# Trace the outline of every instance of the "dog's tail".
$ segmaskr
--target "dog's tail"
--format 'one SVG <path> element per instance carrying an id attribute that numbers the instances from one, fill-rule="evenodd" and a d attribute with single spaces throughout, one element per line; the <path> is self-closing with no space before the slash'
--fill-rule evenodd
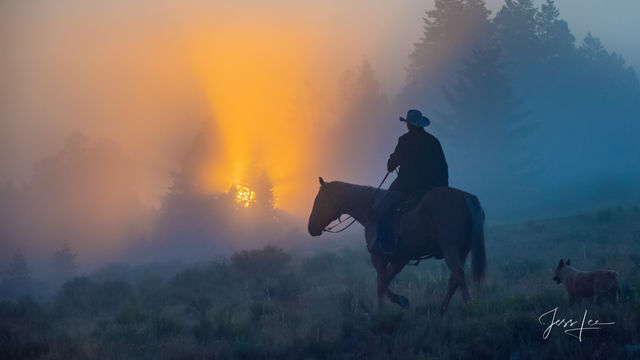
<path id="1" fill-rule="evenodd" d="M 485 214 L 477 197 L 471 194 L 465 193 L 465 200 L 470 216 L 470 230 L 472 257 L 472 272 L 474 280 L 478 285 L 482 284 L 486 277 L 487 269 L 487 265 L 485 248 L 484 227 Z"/>

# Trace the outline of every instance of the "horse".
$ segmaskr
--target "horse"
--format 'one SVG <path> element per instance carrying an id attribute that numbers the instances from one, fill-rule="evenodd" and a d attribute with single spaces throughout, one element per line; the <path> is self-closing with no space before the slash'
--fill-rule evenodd
<path id="1" fill-rule="evenodd" d="M 470 298 L 465 279 L 464 266 L 468 253 L 472 252 L 472 272 L 475 283 L 479 286 L 485 279 L 487 266 L 484 239 L 484 212 L 476 196 L 458 189 L 446 186 L 434 188 L 423 195 L 416 206 L 402 215 L 395 223 L 395 233 L 400 240 L 396 255 L 392 257 L 378 255 L 371 252 L 376 236 L 377 224 L 373 216 L 372 208 L 375 201 L 383 196 L 387 190 L 337 181 L 326 182 L 320 177 L 320 188 L 315 199 L 308 223 L 308 231 L 311 236 L 320 236 L 329 224 L 346 214 L 364 226 L 366 243 L 371 255 L 371 261 L 377 273 L 377 288 L 378 306 L 381 306 L 385 296 L 392 302 L 405 309 L 409 309 L 409 301 L 406 297 L 396 294 L 389 289 L 390 282 L 412 260 L 434 257 L 438 259 L 444 259 L 450 271 L 447 293 L 440 308 L 441 315 L 445 312 L 457 288 L 461 289 L 464 302 L 468 302 Z"/>

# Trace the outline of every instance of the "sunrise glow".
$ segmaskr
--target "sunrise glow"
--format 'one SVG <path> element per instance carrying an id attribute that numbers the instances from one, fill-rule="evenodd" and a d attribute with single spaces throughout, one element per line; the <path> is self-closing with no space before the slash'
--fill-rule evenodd
<path id="1" fill-rule="evenodd" d="M 247 26 L 231 25 L 224 27 L 224 36 L 214 34 L 194 43 L 193 58 L 195 70 L 208 97 L 215 126 L 216 138 L 220 140 L 221 160 L 211 164 L 207 172 L 211 191 L 222 191 L 231 187 L 239 179 L 246 179 L 253 168 L 264 169 L 272 182 L 276 206 L 285 208 L 297 203 L 301 176 L 305 173 L 309 156 L 310 118 L 295 113 L 301 101 L 301 91 L 308 83 L 313 46 L 306 41 L 296 29 L 287 29 L 280 26 L 258 25 Z M 240 193 L 245 204 L 245 190 Z"/>

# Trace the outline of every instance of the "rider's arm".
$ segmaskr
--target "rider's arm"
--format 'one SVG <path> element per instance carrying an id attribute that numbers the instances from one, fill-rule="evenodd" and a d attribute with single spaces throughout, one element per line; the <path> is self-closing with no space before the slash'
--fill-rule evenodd
<path id="1" fill-rule="evenodd" d="M 387 168 L 388 172 L 392 172 L 393 171 L 399 166 L 401 157 L 401 148 L 402 138 L 400 138 L 398 143 L 394 151 L 390 156 L 387 162 Z"/>
<path id="2" fill-rule="evenodd" d="M 395 154 L 390 154 L 393 155 L 389 157 L 387 164 L 387 171 L 390 172 L 394 171 L 397 167 L 398 165 L 396 161 L 394 161 L 394 157 L 392 156 Z"/>

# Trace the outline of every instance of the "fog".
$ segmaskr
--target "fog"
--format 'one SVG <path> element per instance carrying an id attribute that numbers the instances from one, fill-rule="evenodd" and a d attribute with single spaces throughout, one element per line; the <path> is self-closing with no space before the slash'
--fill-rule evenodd
<path id="1" fill-rule="evenodd" d="M 509 1 L 507 8 L 502 1 L 438 1 L 439 10 L 430 14 L 435 2 L 372 3 L 365 0 L 309 2 L 247 0 L 231 3 L 189 0 L 178 3 L 166 1 L 60 1 L 53 3 L 3 1 L 0 6 L 0 173 L 0 243 L 3 262 L 18 248 L 44 267 L 50 254 L 68 240 L 82 266 L 95 266 L 111 261 L 143 262 L 175 258 L 194 260 L 227 255 L 236 250 L 274 243 L 290 247 L 309 241 L 305 225 L 317 188 L 317 177 L 374 185 L 384 177 L 386 158 L 405 129 L 397 119 L 410 108 L 420 108 L 433 122 L 428 131 L 440 138 L 449 164 L 451 185 L 478 194 L 486 210 L 489 225 L 613 206 L 630 206 L 640 202 L 640 152 L 635 135 L 640 129 L 640 87 L 635 69 L 640 57 L 630 41 L 635 3 L 621 2 L 610 8 L 557 1 L 557 15 L 546 2 Z M 612 13 L 623 14 L 612 31 Z M 348 234 L 353 238 L 360 236 L 357 229 Z"/>
<path id="2" fill-rule="evenodd" d="M 272 124 L 283 116 L 283 102 L 295 102 L 299 108 L 307 105 L 292 97 L 311 92 L 330 97 L 328 87 L 338 80 L 342 73 L 385 44 L 394 44 L 393 28 L 402 21 L 403 12 L 390 5 L 371 7 L 364 1 L 350 2 L 349 6 L 338 2 L 301 5 L 295 2 L 266 3 L 259 1 L 235 2 L 234 6 L 203 1 L 173 2 L 91 2 L 63 1 L 47 5 L 34 2 L 3 2 L 3 25 L 2 105 L 2 181 L 11 180 L 19 183 L 27 180 L 36 161 L 60 148 L 69 134 L 78 130 L 91 138 L 105 137 L 118 142 L 143 167 L 144 199 L 156 205 L 169 184 L 168 171 L 176 168 L 181 153 L 203 119 L 230 116 L 272 116 L 269 120 L 250 120 L 256 131 L 265 132 L 260 124 Z M 241 113 L 233 102 L 248 86 L 255 89 L 244 93 L 254 103 L 255 113 Z M 224 124 L 240 122 L 235 119 L 224 119 L 222 128 L 232 138 L 248 130 L 242 125 L 232 128 Z M 273 132 L 287 131 L 289 121 L 269 127 Z M 297 122 L 312 122 L 304 116 L 297 116 Z M 297 133 L 305 130 L 309 125 L 298 124 Z M 390 17 L 381 27 L 379 20 L 384 16 Z M 294 204 L 294 210 L 302 210 L 301 204 Z"/>

